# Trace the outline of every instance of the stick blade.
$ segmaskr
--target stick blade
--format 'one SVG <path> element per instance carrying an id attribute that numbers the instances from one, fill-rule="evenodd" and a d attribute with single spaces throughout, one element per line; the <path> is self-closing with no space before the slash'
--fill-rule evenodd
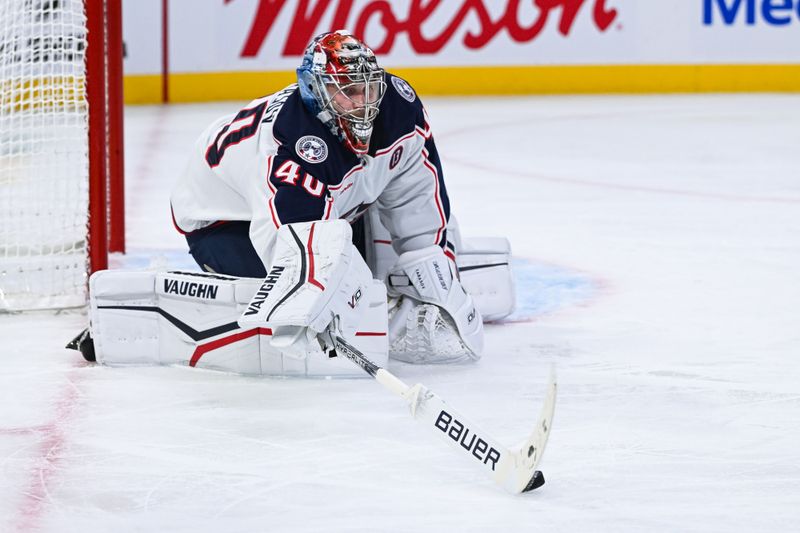
<path id="1" fill-rule="evenodd" d="M 557 382 L 554 369 L 552 369 L 548 385 L 547 392 L 536 427 L 526 441 L 517 449 L 516 454 L 517 459 L 515 472 L 511 478 L 512 486 L 508 489 L 516 493 L 528 492 L 544 485 L 544 476 L 537 468 L 540 462 L 546 446 L 552 426 L 557 394 Z"/>

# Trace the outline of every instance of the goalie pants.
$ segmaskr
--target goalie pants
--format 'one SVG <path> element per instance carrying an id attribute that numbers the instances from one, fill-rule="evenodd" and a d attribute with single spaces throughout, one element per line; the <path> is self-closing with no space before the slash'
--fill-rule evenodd
<path id="1" fill-rule="evenodd" d="M 232 221 L 215 223 L 208 227 L 189 233 L 185 235 L 189 248 L 189 252 L 203 271 L 239 277 L 258 278 L 266 278 L 266 270 L 249 237 L 250 221 Z M 351 224 L 353 232 L 353 243 L 360 252 L 362 257 L 366 257 L 365 248 L 365 229 L 364 216 Z"/>
<path id="2" fill-rule="evenodd" d="M 197 263 L 204 271 L 240 277 L 257 278 L 264 278 L 266 274 L 266 269 L 254 248 L 249 236 L 250 221 L 232 221 L 213 224 L 208 227 L 186 234 L 186 239 L 189 246 L 189 251 Z"/>

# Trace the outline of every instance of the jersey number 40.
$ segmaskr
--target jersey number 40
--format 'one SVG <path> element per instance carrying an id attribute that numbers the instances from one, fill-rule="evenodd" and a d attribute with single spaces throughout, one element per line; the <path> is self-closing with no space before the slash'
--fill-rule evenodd
<path id="1" fill-rule="evenodd" d="M 300 165 L 292 160 L 287 160 L 275 171 L 274 176 L 284 183 L 295 186 L 300 178 Z M 315 178 L 310 174 L 306 172 L 303 177 L 302 186 L 308 193 L 316 197 L 320 197 L 323 193 L 324 189 L 324 184 Z"/>

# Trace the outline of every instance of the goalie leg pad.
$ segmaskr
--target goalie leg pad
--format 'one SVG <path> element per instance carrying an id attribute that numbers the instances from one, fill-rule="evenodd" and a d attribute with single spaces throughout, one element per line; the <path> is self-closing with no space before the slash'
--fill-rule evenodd
<path id="1" fill-rule="evenodd" d="M 511 263 L 511 249 L 509 241 L 505 238 L 465 238 L 456 260 L 461 283 L 474 300 L 479 311 L 485 322 L 499 320 L 511 314 L 515 308 L 515 287 Z"/>
<path id="2" fill-rule="evenodd" d="M 286 357 L 270 346 L 271 330 L 263 327 L 239 328 L 237 320 L 264 280 L 196 273 L 166 272 L 130 272 L 113 270 L 97 272 L 90 278 L 90 327 L 98 363 L 115 366 L 168 365 L 190 366 L 253 375 L 292 376 L 333 376 L 362 377 L 363 373 L 349 362 L 323 356 L 300 361 Z M 387 361 L 386 310 L 385 288 L 378 282 L 370 286 L 363 300 L 371 311 L 348 340 L 381 364 Z"/>

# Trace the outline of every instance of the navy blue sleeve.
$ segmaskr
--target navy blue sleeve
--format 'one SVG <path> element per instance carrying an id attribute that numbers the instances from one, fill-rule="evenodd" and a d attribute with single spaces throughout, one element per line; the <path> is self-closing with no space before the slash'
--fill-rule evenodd
<path id="1" fill-rule="evenodd" d="M 326 187 L 324 183 L 309 173 L 298 163 L 281 147 L 272 162 L 269 180 L 270 187 L 274 192 L 274 204 L 278 222 L 282 224 L 320 220 L 324 218 L 326 206 Z"/>

